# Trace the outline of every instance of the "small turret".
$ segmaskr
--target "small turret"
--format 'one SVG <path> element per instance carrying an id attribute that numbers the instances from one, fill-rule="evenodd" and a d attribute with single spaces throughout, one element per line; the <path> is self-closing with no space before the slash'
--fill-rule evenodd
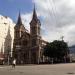
<path id="1" fill-rule="evenodd" d="M 31 35 L 30 38 L 31 38 L 31 55 L 32 55 L 31 59 L 35 59 L 35 60 L 31 60 L 32 63 L 39 63 L 39 57 L 40 57 L 40 45 L 41 45 L 41 41 L 40 40 L 41 40 L 41 35 L 40 35 L 40 27 L 41 27 L 41 23 L 40 23 L 40 20 L 38 19 L 37 14 L 36 14 L 35 5 L 33 11 L 32 19 L 30 23 L 30 34 Z M 34 51 L 36 51 L 34 52 Z M 34 57 L 33 56 L 34 55 Z M 34 54 L 33 54 L 34 53 Z"/>

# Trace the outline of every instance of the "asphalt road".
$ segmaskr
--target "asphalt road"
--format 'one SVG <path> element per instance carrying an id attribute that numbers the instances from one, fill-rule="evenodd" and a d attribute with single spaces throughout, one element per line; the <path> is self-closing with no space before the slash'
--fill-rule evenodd
<path id="1" fill-rule="evenodd" d="M 20 66 L 16 66 L 15 70 L 14 68 L 13 70 L 11 66 L 0 66 L 0 75 L 75 75 L 75 63 L 70 63 L 68 64 L 61 64 L 47 65 L 28 65 Z"/>

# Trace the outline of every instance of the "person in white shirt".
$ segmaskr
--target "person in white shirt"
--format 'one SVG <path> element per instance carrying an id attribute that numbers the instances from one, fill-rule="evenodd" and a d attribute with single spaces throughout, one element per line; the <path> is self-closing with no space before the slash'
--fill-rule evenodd
<path id="1" fill-rule="evenodd" d="M 12 68 L 15 68 L 16 64 L 16 59 L 14 59 L 12 63 Z"/>

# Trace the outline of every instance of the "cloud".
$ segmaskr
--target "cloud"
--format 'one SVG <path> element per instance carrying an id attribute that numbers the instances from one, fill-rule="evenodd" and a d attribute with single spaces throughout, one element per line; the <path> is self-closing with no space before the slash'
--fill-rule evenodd
<path id="1" fill-rule="evenodd" d="M 54 41 L 52 40 L 60 39 L 61 36 L 64 36 L 64 40 L 67 42 L 68 42 L 69 45 L 71 45 L 75 44 L 75 38 L 74 40 L 75 36 L 75 1 L 73 0 L 33 0 L 33 3 L 35 3 L 38 13 L 39 13 L 42 20 L 42 22 L 41 20 L 42 26 L 44 30 L 42 30 L 46 33 L 44 35 L 42 32 L 42 34 L 44 38 L 45 39 L 49 41 Z"/>
<path id="2" fill-rule="evenodd" d="M 22 21 L 26 29 L 30 32 L 30 24 L 29 24 L 31 20 L 32 16 L 32 12 L 28 13 L 24 13 L 21 15 L 22 19 Z"/>
<path id="3" fill-rule="evenodd" d="M 64 39 L 67 43 L 68 41 L 69 46 L 72 45 L 74 45 L 75 43 L 75 1 L 73 0 L 32 0 L 33 2 L 34 3 L 35 3 L 37 13 L 39 18 L 40 18 L 41 24 L 41 30 L 42 38 L 50 42 L 54 40 L 60 40 L 60 37 L 63 36 L 64 36 Z M 23 23 L 24 23 L 26 28 L 29 30 L 30 30 L 29 26 L 30 28 L 29 24 L 32 18 L 32 10 L 31 12 L 23 13 L 22 16 Z"/>

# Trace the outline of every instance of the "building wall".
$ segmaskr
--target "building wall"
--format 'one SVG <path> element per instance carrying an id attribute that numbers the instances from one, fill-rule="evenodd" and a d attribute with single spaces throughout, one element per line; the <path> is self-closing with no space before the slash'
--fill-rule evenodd
<path id="1" fill-rule="evenodd" d="M 11 20 L 13 19 L 8 18 L 10 17 L 0 15 L 0 54 L 3 53 L 4 55 L 5 51 L 10 47 L 8 46 L 6 46 L 6 49 L 5 46 L 5 42 L 7 42 L 7 45 L 8 45 L 9 39 L 6 38 L 8 34 L 8 30 L 10 27 L 10 35 L 12 40 L 11 41 L 11 46 L 10 44 L 11 48 L 10 52 L 11 56 L 12 56 L 11 52 L 12 54 L 13 45 L 14 33 L 14 29 L 15 23 Z M 9 35 L 8 38 L 10 38 Z"/>

